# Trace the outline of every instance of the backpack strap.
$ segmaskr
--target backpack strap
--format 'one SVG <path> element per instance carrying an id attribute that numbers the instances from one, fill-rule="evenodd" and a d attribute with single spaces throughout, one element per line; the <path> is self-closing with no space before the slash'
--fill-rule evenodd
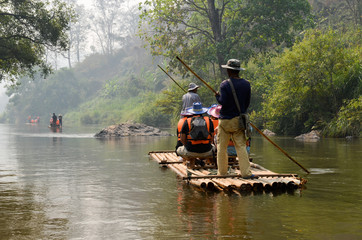
<path id="1" fill-rule="evenodd" d="M 230 78 L 229 77 L 228 81 L 230 85 L 237 108 L 239 112 L 239 118 L 241 118 L 241 121 L 240 119 L 238 120 L 243 122 L 243 124 L 239 124 L 243 126 L 242 128 L 246 127 L 245 128 L 245 130 L 248 129 L 249 121 L 249 117 L 246 112 L 244 115 L 241 111 L 241 110 L 237 96 L 234 86 Z M 248 133 L 249 135 L 251 134 L 249 133 Z"/>
<path id="2" fill-rule="evenodd" d="M 234 100 L 236 104 L 237 108 L 239 112 L 240 115 L 241 113 L 241 111 L 239 103 L 235 89 L 233 84 L 231 80 L 232 79 L 228 79 L 228 81 L 229 83 L 233 94 Z"/>

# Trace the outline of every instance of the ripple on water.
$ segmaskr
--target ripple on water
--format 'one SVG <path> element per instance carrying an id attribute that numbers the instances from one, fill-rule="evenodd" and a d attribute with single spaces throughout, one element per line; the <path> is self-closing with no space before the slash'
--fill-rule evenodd
<path id="1" fill-rule="evenodd" d="M 312 175 L 313 174 L 329 174 L 338 172 L 335 170 L 337 169 L 330 168 L 311 168 L 309 169 Z"/>

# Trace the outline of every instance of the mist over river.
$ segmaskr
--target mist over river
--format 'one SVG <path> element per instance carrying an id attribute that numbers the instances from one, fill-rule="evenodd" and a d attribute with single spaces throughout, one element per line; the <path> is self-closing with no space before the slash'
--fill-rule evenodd
<path id="1" fill-rule="evenodd" d="M 159 150 L 173 150 L 176 143 L 176 137 L 127 137 L 111 140 L 100 140 L 92 136 L 106 126 L 68 127 L 66 123 L 62 132 L 52 132 L 45 125 L 8 125 L 0 124 L 0 239 L 175 239 L 362 239 L 362 142 L 358 139 L 349 140 L 328 138 L 312 143 L 300 142 L 291 137 L 276 137 L 272 139 L 312 173 L 308 175 L 273 146 L 260 136 L 253 137 L 251 147 L 253 161 L 275 172 L 284 173 L 295 173 L 308 180 L 306 188 L 289 193 L 266 193 L 241 195 L 222 193 L 204 192 L 190 186 L 177 177 L 171 170 L 160 168 L 156 162 L 149 160 L 148 152 Z"/>

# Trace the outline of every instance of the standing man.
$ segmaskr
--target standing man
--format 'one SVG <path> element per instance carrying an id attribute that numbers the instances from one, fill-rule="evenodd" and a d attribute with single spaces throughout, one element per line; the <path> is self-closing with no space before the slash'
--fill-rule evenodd
<path id="1" fill-rule="evenodd" d="M 201 102 L 201 100 L 198 94 L 197 93 L 199 86 L 194 83 L 190 83 L 188 88 L 188 92 L 187 93 L 183 95 L 182 99 L 183 105 L 182 103 L 181 117 L 187 115 L 186 109 L 192 107 L 193 107 L 193 103 L 197 102 Z"/>
<path id="2" fill-rule="evenodd" d="M 240 108 L 241 113 L 246 113 L 250 103 L 251 91 L 250 83 L 246 80 L 239 77 L 239 72 L 246 69 L 240 68 L 240 61 L 236 59 L 229 59 L 226 65 L 222 65 L 222 68 L 226 68 L 229 79 L 223 81 L 220 85 L 220 92 L 215 94 L 217 100 L 222 106 L 220 111 L 219 124 L 217 136 L 217 153 L 218 175 L 226 175 L 228 168 L 228 159 L 227 148 L 230 138 L 231 138 L 234 143 L 238 158 L 240 171 L 243 178 L 251 178 L 253 176 L 250 170 L 250 165 L 246 148 L 246 140 L 245 131 L 239 128 L 239 111 L 235 101 L 231 86 L 229 81 L 231 81 L 235 89 Z"/>

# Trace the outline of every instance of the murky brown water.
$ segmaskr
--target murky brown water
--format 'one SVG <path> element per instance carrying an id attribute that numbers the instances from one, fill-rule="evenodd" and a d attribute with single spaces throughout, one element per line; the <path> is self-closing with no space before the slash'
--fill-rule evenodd
<path id="1" fill-rule="evenodd" d="M 267 194 L 240 196 L 221 193 L 207 193 L 199 191 L 185 184 L 170 170 L 160 168 L 155 162 L 149 161 L 147 153 L 154 150 L 165 150 L 174 149 L 176 137 L 150 137 L 126 138 L 110 141 L 102 141 L 91 137 L 102 128 L 73 129 L 65 127 L 62 133 L 52 133 L 44 126 L 26 126 L 0 125 L 0 239 L 214 239 L 362 239 L 362 144 L 360 140 L 324 139 L 316 143 L 302 143 L 290 138 L 273 138 L 277 143 L 313 174 L 306 176 L 302 170 L 261 137 L 254 137 L 252 143 L 253 161 L 273 171 L 284 173 L 296 173 L 308 179 L 307 188 L 293 193 Z"/>

